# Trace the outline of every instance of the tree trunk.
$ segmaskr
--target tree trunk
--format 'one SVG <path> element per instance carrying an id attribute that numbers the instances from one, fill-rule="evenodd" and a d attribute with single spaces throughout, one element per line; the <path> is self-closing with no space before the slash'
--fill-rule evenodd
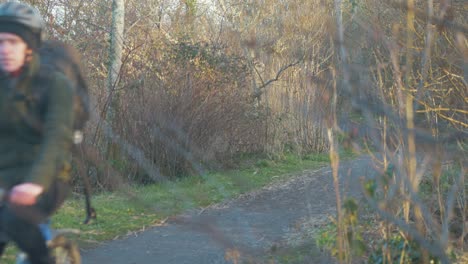
<path id="1" fill-rule="evenodd" d="M 120 77 L 120 72 L 122 64 L 122 54 L 124 42 L 124 21 L 125 15 L 124 0 L 113 0 L 112 5 L 112 21 L 110 37 L 109 60 L 108 67 L 107 90 L 107 109 L 105 117 L 107 125 L 105 129 L 111 129 L 115 126 L 118 101 L 118 93 L 116 92 Z M 112 142 L 111 138 L 108 134 L 107 138 L 105 155 L 107 156 L 109 161 L 117 160 L 118 156 L 118 146 Z"/>
<path id="2" fill-rule="evenodd" d="M 109 57 L 108 72 L 107 86 L 108 98 L 108 107 L 106 115 L 106 120 L 111 124 L 113 123 L 113 119 L 115 115 L 114 103 L 115 101 L 115 87 L 117 87 L 119 79 L 119 75 L 122 63 L 123 38 L 124 30 L 124 11 L 125 13 L 124 4 L 124 0 L 113 0 L 112 9 L 112 23 L 111 28 Z"/>

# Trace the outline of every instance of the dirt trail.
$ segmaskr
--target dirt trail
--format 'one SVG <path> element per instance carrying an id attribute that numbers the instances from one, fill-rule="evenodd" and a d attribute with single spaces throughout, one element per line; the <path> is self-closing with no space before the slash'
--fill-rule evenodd
<path id="1" fill-rule="evenodd" d="M 93 249 L 83 252 L 83 264 L 103 263 L 124 264 L 143 264 L 150 263 L 173 264 L 185 264 L 234 263 L 235 256 L 239 253 L 240 259 L 250 261 L 246 263 L 265 263 L 265 257 L 274 249 L 280 248 L 290 240 L 292 234 L 301 233 L 300 227 L 305 221 L 314 223 L 318 226 L 324 222 L 329 215 L 335 215 L 335 196 L 331 171 L 329 167 L 313 171 L 308 171 L 296 176 L 285 182 L 279 183 L 230 201 L 199 211 L 194 211 L 178 217 L 170 221 L 165 225 L 152 228 L 143 232 L 118 240 L 105 243 Z M 374 174 L 369 158 L 364 157 L 351 161 L 343 162 L 340 166 L 340 174 L 343 191 L 353 196 L 358 195 L 358 178 L 364 175 Z M 334 263 L 328 256 L 312 246 L 310 256 L 303 263 Z"/>

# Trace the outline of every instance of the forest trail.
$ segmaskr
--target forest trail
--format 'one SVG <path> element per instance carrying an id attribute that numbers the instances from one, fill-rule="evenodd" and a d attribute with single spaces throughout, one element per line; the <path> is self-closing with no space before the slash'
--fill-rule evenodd
<path id="1" fill-rule="evenodd" d="M 148 263 L 173 264 L 245 263 L 266 263 L 271 252 L 284 248 L 303 232 L 302 228 L 306 222 L 310 227 L 319 226 L 326 222 L 329 216 L 335 216 L 335 195 L 331 167 L 325 167 L 312 171 L 305 171 L 287 180 L 267 187 L 221 204 L 184 214 L 167 221 L 164 225 L 153 227 L 145 231 L 128 236 L 122 239 L 103 243 L 99 246 L 82 252 L 84 264 L 106 263 L 121 264 L 144 264 Z M 364 176 L 371 176 L 376 173 L 368 156 L 340 163 L 341 190 L 349 196 L 359 196 L 359 177 Z M 301 263 L 333 263 L 332 259 L 315 246 L 311 244 L 310 253 Z"/>

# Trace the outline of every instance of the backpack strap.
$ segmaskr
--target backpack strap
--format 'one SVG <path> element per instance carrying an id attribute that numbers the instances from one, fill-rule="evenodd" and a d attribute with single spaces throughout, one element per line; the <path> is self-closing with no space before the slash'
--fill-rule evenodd
<path id="1" fill-rule="evenodd" d="M 82 145 L 74 145 L 73 150 L 77 157 L 75 160 L 75 164 L 77 165 L 77 170 L 80 176 L 84 188 L 85 200 L 86 217 L 83 223 L 88 224 L 93 220 L 97 218 L 96 210 L 92 207 L 91 202 L 91 186 L 87 172 L 84 165 L 83 158 L 85 155 Z"/>

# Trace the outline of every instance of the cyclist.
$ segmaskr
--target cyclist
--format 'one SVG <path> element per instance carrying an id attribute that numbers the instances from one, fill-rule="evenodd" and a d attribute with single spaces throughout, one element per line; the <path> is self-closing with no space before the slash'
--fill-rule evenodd
<path id="1" fill-rule="evenodd" d="M 32 264 L 54 263 L 48 251 L 44 237 L 38 225 L 48 219 L 64 201 L 69 191 L 69 178 L 73 132 L 73 87 L 69 80 L 62 74 L 56 71 L 41 70 L 37 49 L 41 46 L 44 22 L 36 9 L 26 4 L 15 2 L 0 3 L 0 187 L 8 191 L 7 203 L 0 209 L 0 231 L 6 234 L 22 251 L 26 252 Z M 0 256 L 5 247 L 5 243 L 0 241 Z"/>

